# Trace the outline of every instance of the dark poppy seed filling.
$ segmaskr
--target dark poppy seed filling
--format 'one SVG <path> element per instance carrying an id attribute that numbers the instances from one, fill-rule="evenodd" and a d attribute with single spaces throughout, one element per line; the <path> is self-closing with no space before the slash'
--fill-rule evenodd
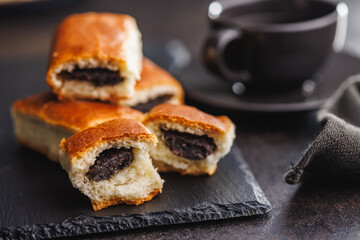
<path id="1" fill-rule="evenodd" d="M 140 111 L 144 113 L 150 111 L 153 107 L 162 103 L 164 103 L 171 99 L 174 96 L 170 94 L 166 94 L 164 95 L 158 96 L 157 98 L 153 99 L 150 100 L 145 103 L 142 103 L 135 106 L 133 108 Z"/>
<path id="2" fill-rule="evenodd" d="M 100 68 L 82 68 L 80 69 L 77 65 L 71 72 L 67 71 L 63 71 L 58 74 L 58 77 L 65 81 L 82 81 L 89 82 L 96 86 L 99 86 L 114 85 L 123 81 L 125 79 L 121 77 L 120 78 L 119 71 L 113 71 L 108 69 Z"/>
<path id="3" fill-rule="evenodd" d="M 96 181 L 100 181 L 109 179 L 113 175 L 117 172 L 129 166 L 134 161 L 134 156 L 131 147 L 130 149 L 124 148 L 116 149 L 118 148 L 111 148 L 106 150 L 105 150 L 99 154 L 96 158 L 95 163 L 91 166 L 90 166 L 88 171 L 85 175 L 91 180 Z"/>
<path id="4" fill-rule="evenodd" d="M 162 135 L 162 139 L 167 147 L 177 156 L 188 159 L 193 160 L 200 160 L 205 158 L 209 155 L 213 153 L 217 148 L 215 144 L 213 139 L 205 135 L 201 136 L 196 135 L 187 133 L 180 132 L 175 130 L 165 130 L 161 128 Z"/>

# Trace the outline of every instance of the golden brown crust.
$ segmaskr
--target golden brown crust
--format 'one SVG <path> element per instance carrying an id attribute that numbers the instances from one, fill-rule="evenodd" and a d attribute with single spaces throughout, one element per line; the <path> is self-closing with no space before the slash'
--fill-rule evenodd
<path id="1" fill-rule="evenodd" d="M 160 120 L 163 120 L 183 124 L 189 126 L 198 127 L 202 129 L 210 131 L 214 131 L 223 133 L 228 131 L 233 124 L 229 118 L 225 116 L 220 116 L 216 117 L 201 111 L 193 107 L 185 105 L 178 105 L 165 103 L 158 105 L 145 115 L 143 122 L 145 125 L 149 122 Z"/>
<path id="2" fill-rule="evenodd" d="M 153 191 L 145 198 L 139 199 L 130 199 L 132 200 L 121 198 L 115 198 L 110 200 L 99 202 L 95 201 L 91 201 L 92 206 L 95 211 L 97 211 L 107 207 L 123 203 L 130 205 L 139 205 L 147 201 L 149 201 L 156 196 L 160 191 L 161 194 L 161 189 L 157 189 Z"/>
<path id="3" fill-rule="evenodd" d="M 140 120 L 143 116 L 142 112 L 124 106 L 120 106 L 98 102 L 82 101 L 76 101 L 60 102 L 56 100 L 56 96 L 49 92 L 37 94 L 17 101 L 12 106 L 13 110 L 18 111 L 24 114 L 29 114 L 39 118 L 52 125 L 57 125 L 75 131 L 79 131 L 95 125 L 102 122 L 116 118 L 130 118 Z"/>
<path id="4" fill-rule="evenodd" d="M 89 13 L 75 14 L 67 17 L 58 27 L 54 42 L 52 54 L 50 58 L 47 76 L 47 83 L 53 88 L 52 90 L 58 93 L 58 88 L 52 87 L 51 77 L 51 73 L 62 64 L 69 62 L 76 62 L 82 59 L 87 59 L 94 58 L 108 62 L 124 62 L 126 57 L 124 53 L 124 41 L 119 41 L 119 38 L 126 38 L 131 27 L 136 26 L 135 19 L 128 15 L 105 13 L 101 13 L 87 12 Z"/>
<path id="5" fill-rule="evenodd" d="M 13 110 L 18 111 L 24 114 L 29 114 L 38 117 L 40 114 L 42 107 L 47 103 L 52 101 L 56 101 L 56 95 L 53 94 L 49 92 L 43 92 L 45 93 L 35 94 L 27 97 L 16 101 L 13 103 L 12 108 Z"/>
<path id="6" fill-rule="evenodd" d="M 146 58 L 143 58 L 143 68 L 140 81 L 138 81 L 135 87 L 136 90 L 143 90 L 148 89 L 154 86 L 169 85 L 170 85 L 178 90 L 180 96 L 178 96 L 183 98 L 184 92 L 182 87 L 180 83 L 169 73 L 165 70 L 160 67 L 150 60 Z"/>
<path id="7" fill-rule="evenodd" d="M 85 151 L 87 147 L 93 146 L 102 141 L 110 141 L 115 139 L 130 140 L 156 143 L 158 138 L 153 134 L 139 122 L 132 119 L 128 119 L 118 118 L 103 123 L 98 125 L 94 127 L 88 128 L 82 131 L 75 134 L 69 138 L 65 141 L 61 141 L 60 148 L 69 155 L 70 158 Z"/>
<path id="8" fill-rule="evenodd" d="M 192 168 L 182 169 L 176 168 L 170 165 L 160 161 L 152 160 L 154 167 L 157 168 L 158 172 L 177 172 L 181 174 L 182 175 L 191 175 L 195 176 L 208 175 L 212 175 L 216 172 L 217 168 L 217 167 L 216 163 L 211 169 Z"/>
<path id="9" fill-rule="evenodd" d="M 153 62 L 149 59 L 144 57 L 143 59 L 141 76 L 140 80 L 136 82 L 135 89 L 135 97 L 137 93 L 138 94 L 142 94 L 141 91 L 144 91 L 161 86 L 169 86 L 177 92 L 174 94 L 173 99 L 176 99 L 179 104 L 184 104 L 184 91 L 182 85 L 169 73 Z M 124 100 L 129 100 L 129 98 L 123 98 L 115 102 L 122 104 Z"/>

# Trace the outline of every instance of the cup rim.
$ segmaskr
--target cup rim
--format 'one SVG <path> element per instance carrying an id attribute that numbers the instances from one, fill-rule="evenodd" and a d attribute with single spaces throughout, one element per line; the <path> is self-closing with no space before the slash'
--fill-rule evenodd
<path id="1" fill-rule="evenodd" d="M 338 6 L 343 2 L 338 2 L 336 3 L 323 0 L 312 0 L 318 2 L 319 2 L 333 6 L 334 10 L 329 13 L 322 16 L 304 21 L 299 22 L 287 23 L 276 24 L 276 23 L 237 23 L 222 16 L 222 13 L 231 8 L 238 8 L 245 5 L 253 5 L 262 2 L 267 2 L 273 0 L 252 0 L 227 6 L 224 7 L 219 15 L 215 17 L 210 17 L 210 9 L 208 9 L 208 17 L 211 22 L 218 23 L 222 25 L 227 26 L 234 28 L 239 28 L 243 30 L 249 30 L 263 32 L 294 32 L 307 31 L 322 28 L 337 22 L 339 12 Z M 209 6 L 215 2 L 220 3 L 214 0 Z"/>

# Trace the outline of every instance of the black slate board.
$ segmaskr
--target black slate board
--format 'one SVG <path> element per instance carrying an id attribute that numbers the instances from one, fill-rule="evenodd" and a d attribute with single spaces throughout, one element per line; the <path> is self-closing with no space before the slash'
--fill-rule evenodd
<path id="1" fill-rule="evenodd" d="M 9 238 L 25 237 L 30 238 L 52 238 L 115 231 L 145 227 L 194 222 L 255 215 L 263 214 L 271 210 L 270 205 L 243 159 L 241 153 L 237 147 L 233 147 L 232 151 L 220 162 L 216 175 L 196 177 L 169 173 L 161 175 L 165 180 L 163 192 L 151 201 L 139 206 L 132 206 L 120 205 L 96 212 L 92 210 L 88 199 L 75 189 L 71 185 L 66 174 L 57 163 L 53 163 L 37 153 L 13 143 L 8 146 L 1 145 L 6 160 L 0 164 L 0 204 L 1 208 L 0 217 L 0 237 Z"/>

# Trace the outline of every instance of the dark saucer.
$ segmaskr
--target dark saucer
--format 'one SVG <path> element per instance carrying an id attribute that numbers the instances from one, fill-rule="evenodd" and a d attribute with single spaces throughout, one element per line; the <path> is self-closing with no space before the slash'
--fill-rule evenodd
<path id="1" fill-rule="evenodd" d="M 240 95 L 236 95 L 232 90 L 232 86 L 214 76 L 206 70 L 198 59 L 193 59 L 192 63 L 177 75 L 178 78 L 185 88 L 187 96 L 190 100 L 218 108 L 238 111 L 261 112 L 295 112 L 316 110 L 320 108 L 327 98 L 329 98 L 346 78 L 355 74 L 360 73 L 360 59 L 345 53 L 333 53 L 323 68 L 319 71 L 318 76 L 322 76 L 320 77 L 312 94 L 303 94 L 303 89 L 299 88 L 281 92 L 256 93 L 247 91 Z"/>

